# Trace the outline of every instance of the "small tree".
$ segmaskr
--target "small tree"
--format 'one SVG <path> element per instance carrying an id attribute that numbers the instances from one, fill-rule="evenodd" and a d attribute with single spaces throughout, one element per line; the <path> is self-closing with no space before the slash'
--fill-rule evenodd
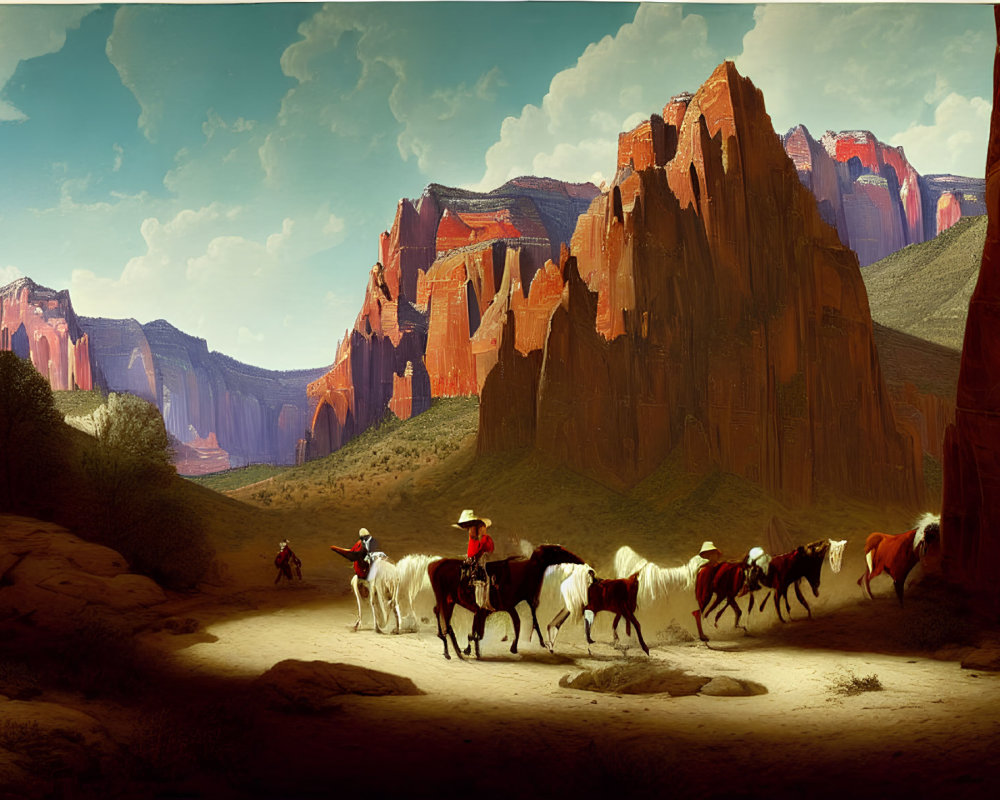
<path id="1" fill-rule="evenodd" d="M 0 510 L 40 514 L 51 509 L 54 483 L 62 475 L 65 458 L 66 437 L 62 418 L 56 409 L 48 382 L 35 368 L 31 362 L 20 358 L 12 352 L 0 350 Z"/>

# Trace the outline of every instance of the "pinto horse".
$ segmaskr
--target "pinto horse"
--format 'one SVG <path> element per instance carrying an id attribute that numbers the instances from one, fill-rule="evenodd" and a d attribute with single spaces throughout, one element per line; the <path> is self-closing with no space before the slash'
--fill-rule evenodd
<path id="1" fill-rule="evenodd" d="M 635 616 L 639 589 L 639 572 L 623 579 L 599 579 L 589 565 L 574 565 L 573 572 L 561 583 L 560 590 L 566 608 L 561 610 L 547 627 L 550 637 L 549 651 L 553 651 L 556 638 L 563 623 L 571 617 L 578 618 L 582 611 L 585 622 L 585 633 L 588 644 L 594 644 L 590 634 L 593 619 L 598 612 L 607 611 L 616 614 L 612 626 L 614 642 L 618 642 L 617 626 L 623 616 L 626 621 L 626 633 L 631 636 L 631 627 L 635 627 L 639 643 L 648 656 L 649 650 L 642 637 L 640 624 Z"/>
<path id="2" fill-rule="evenodd" d="M 711 613 L 722 601 L 726 603 L 715 617 L 714 623 L 717 628 L 719 619 L 727 608 L 732 607 L 736 616 L 734 626 L 738 628 L 742 612 L 735 598 L 747 593 L 751 594 L 750 609 L 753 605 L 752 593 L 760 588 L 760 575 L 767 570 L 769 558 L 762 548 L 756 547 L 750 550 L 743 560 L 736 562 L 721 561 L 714 564 L 710 563 L 704 565 L 697 574 L 695 584 L 695 593 L 699 608 L 692 612 L 698 629 L 699 637 L 702 641 L 709 641 L 702 628 L 702 616 Z"/>
<path id="3" fill-rule="evenodd" d="M 495 612 L 508 612 L 515 630 L 510 652 L 516 654 L 520 629 L 520 618 L 515 606 L 522 602 L 527 602 L 531 611 L 533 630 L 538 632 L 539 640 L 544 644 L 536 613 L 545 572 L 548 567 L 561 563 L 583 564 L 583 559 L 558 545 L 540 545 L 528 558 L 516 557 L 486 563 L 485 567 L 489 578 L 489 602 Z M 441 559 L 428 565 L 428 572 L 436 603 L 434 610 L 438 625 L 438 637 L 443 641 L 445 658 L 449 659 L 448 642 L 449 636 L 460 659 L 461 654 L 451 622 L 455 606 L 459 605 L 472 612 L 474 616 L 467 655 L 474 642 L 476 657 L 480 658 L 480 642 L 483 636 L 486 617 L 492 612 L 476 605 L 474 590 L 469 580 L 463 577 L 464 559 Z"/>
<path id="4" fill-rule="evenodd" d="M 940 518 L 932 514 L 925 514 L 913 529 L 901 534 L 891 535 L 878 532 L 871 533 L 867 538 L 865 547 L 866 567 L 865 573 L 856 582 L 873 598 L 870 587 L 870 580 L 885 571 L 893 580 L 895 591 L 901 606 L 903 605 L 903 589 L 906 578 L 910 572 L 925 556 L 929 545 L 936 543 L 940 537 Z"/>
<path id="5" fill-rule="evenodd" d="M 781 622 L 785 622 L 781 612 L 781 601 L 784 600 L 787 613 L 791 617 L 790 605 L 787 595 L 790 588 L 794 588 L 797 597 L 811 620 L 811 610 L 799 587 L 799 583 L 804 577 L 808 582 L 816 598 L 819 593 L 821 574 L 824 559 L 831 550 L 832 541 L 827 539 L 800 546 L 790 552 L 770 557 L 768 569 L 760 574 L 760 584 L 773 590 L 775 609 Z M 770 594 L 764 598 L 759 607 L 762 612 L 769 598 Z"/>

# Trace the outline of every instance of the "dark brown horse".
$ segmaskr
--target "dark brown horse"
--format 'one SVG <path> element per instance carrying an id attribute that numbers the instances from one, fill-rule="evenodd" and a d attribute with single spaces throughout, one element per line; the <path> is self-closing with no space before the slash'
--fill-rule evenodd
<path id="1" fill-rule="evenodd" d="M 527 602 L 531 611 L 533 629 L 538 633 L 539 641 L 544 645 L 536 614 L 544 573 L 547 568 L 558 563 L 583 563 L 582 559 L 559 545 L 542 545 L 537 547 L 529 558 L 515 557 L 487 563 L 486 568 L 489 579 L 489 601 L 494 611 L 509 613 L 514 629 L 514 640 L 509 651 L 516 654 L 520 628 L 520 618 L 515 606 L 522 602 Z M 428 574 L 435 597 L 435 613 L 438 624 L 438 637 L 443 641 L 445 658 L 449 658 L 448 636 L 461 659 L 461 652 L 450 622 L 457 604 L 472 612 L 474 616 L 467 654 L 475 646 L 476 657 L 480 658 L 480 642 L 483 636 L 486 618 L 491 612 L 476 606 L 474 591 L 468 579 L 463 576 L 464 561 L 460 559 L 442 559 L 428 565 Z"/>
<path id="2" fill-rule="evenodd" d="M 702 628 L 702 616 L 711 613 L 722 601 L 726 603 L 715 617 L 714 623 L 717 628 L 719 619 L 727 608 L 732 607 L 736 616 L 734 627 L 738 627 L 742 612 L 735 599 L 747 593 L 751 594 L 751 609 L 753 604 L 752 593 L 760 588 L 759 577 L 767 567 L 768 557 L 760 547 L 751 549 L 742 561 L 709 563 L 703 566 L 696 575 L 695 592 L 699 608 L 692 612 L 698 629 L 699 637 L 702 641 L 709 641 Z"/>
<path id="3" fill-rule="evenodd" d="M 780 621 L 785 622 L 781 610 L 781 600 L 784 600 L 787 613 L 791 616 L 790 605 L 787 595 L 790 588 L 794 588 L 795 593 L 811 620 L 811 610 L 799 587 L 799 583 L 804 577 L 808 582 L 815 597 L 818 597 L 823 562 L 830 548 L 830 540 L 821 540 L 797 548 L 790 552 L 771 557 L 768 569 L 761 571 L 760 584 L 772 590 L 774 594 L 774 604 Z M 770 595 L 766 595 L 759 607 L 762 612 Z"/>
<path id="4" fill-rule="evenodd" d="M 547 626 L 550 637 L 549 650 L 553 651 L 556 638 L 563 623 L 575 614 L 583 613 L 585 624 L 585 633 L 588 644 L 594 644 L 590 634 L 592 623 L 598 612 L 607 611 L 615 614 L 612 627 L 614 641 L 618 643 L 617 627 L 621 619 L 625 618 L 627 635 L 631 635 L 631 627 L 635 628 L 638 640 L 644 652 L 649 656 L 649 649 L 642 637 L 641 627 L 635 616 L 637 604 L 639 572 L 633 573 L 629 578 L 615 579 L 596 578 L 594 571 L 582 565 L 564 580 L 559 589 L 565 606 Z"/>

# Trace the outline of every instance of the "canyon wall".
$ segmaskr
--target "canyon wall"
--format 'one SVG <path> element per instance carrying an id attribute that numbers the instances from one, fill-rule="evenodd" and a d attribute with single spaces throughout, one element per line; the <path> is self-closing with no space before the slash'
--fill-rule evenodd
<path id="1" fill-rule="evenodd" d="M 986 197 L 988 224 L 979 277 L 970 302 L 960 365 L 955 424 L 948 428 L 945 441 L 943 522 L 942 539 L 945 570 L 955 579 L 987 597 L 993 614 L 1000 608 L 1000 584 L 996 579 L 996 565 L 1000 560 L 1000 480 L 1000 309 L 1000 9 L 994 8 L 998 43 L 994 65 L 994 97 L 986 164 Z"/>

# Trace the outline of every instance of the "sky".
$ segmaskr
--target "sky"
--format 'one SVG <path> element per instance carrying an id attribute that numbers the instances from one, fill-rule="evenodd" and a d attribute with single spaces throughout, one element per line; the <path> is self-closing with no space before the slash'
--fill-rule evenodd
<path id="1" fill-rule="evenodd" d="M 660 111 L 673 94 L 698 88 L 721 61 L 729 59 L 760 88 L 777 132 L 804 123 L 817 138 L 826 130 L 864 130 L 901 147 L 920 174 L 947 173 L 983 177 L 991 107 L 995 23 L 990 5 L 872 4 L 482 3 L 406 3 L 222 5 L 0 5 L 0 286 L 23 275 L 53 289 L 69 289 L 77 314 L 167 321 L 240 361 L 276 370 L 326 366 L 358 313 L 381 231 L 390 228 L 400 198 L 417 198 L 429 182 L 487 191 L 523 174 L 600 183 L 614 173 L 618 133 Z"/>

